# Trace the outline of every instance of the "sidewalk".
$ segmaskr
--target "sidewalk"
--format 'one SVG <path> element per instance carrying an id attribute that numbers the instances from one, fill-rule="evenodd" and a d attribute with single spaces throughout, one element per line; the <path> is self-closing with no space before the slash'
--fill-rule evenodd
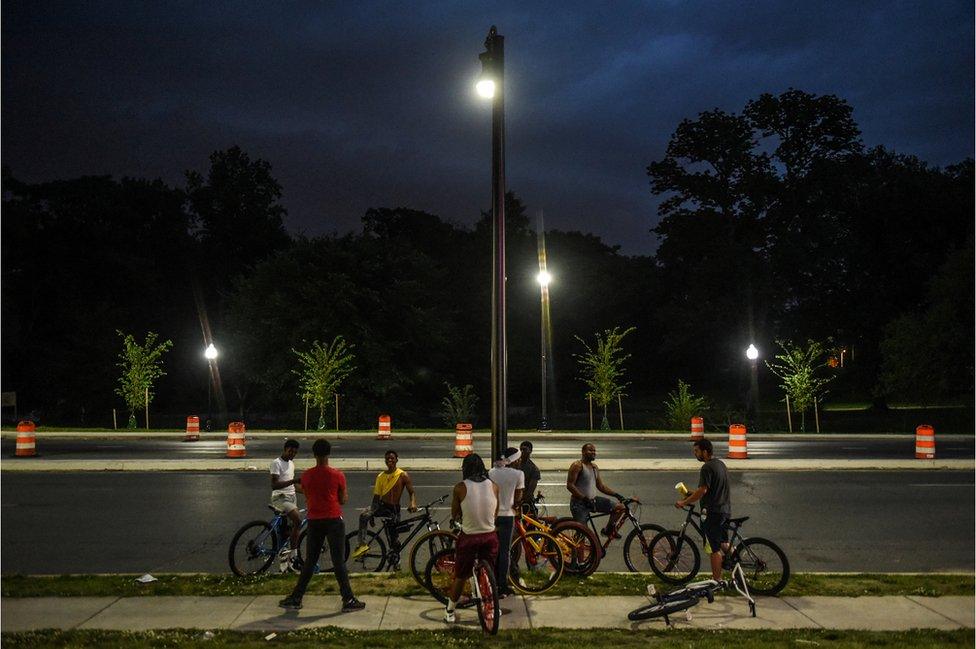
<path id="1" fill-rule="evenodd" d="M 328 626 L 357 630 L 443 629 L 442 606 L 429 597 L 362 596 L 367 606 L 364 611 L 342 614 L 338 596 L 307 596 L 301 611 L 285 611 L 276 605 L 281 596 L 212 597 L 84 597 L 4 598 L 0 612 L 4 633 L 49 628 L 66 629 L 103 629 L 136 631 L 173 628 L 228 629 L 251 631 L 279 631 Z M 923 597 L 899 596 L 844 598 L 846 597 L 805 597 L 758 598 L 756 619 L 749 616 L 747 603 L 740 597 L 720 597 L 712 605 L 704 601 L 693 609 L 690 622 L 682 612 L 671 618 L 676 627 L 711 629 L 855 629 L 894 631 L 921 628 L 947 629 L 974 628 L 974 598 L 970 596 Z M 631 623 L 626 616 L 629 611 L 648 602 L 647 598 L 631 596 L 582 597 L 514 597 L 503 600 L 501 628 L 664 628 L 662 619 Z M 470 609 L 458 610 L 457 626 L 478 629 L 477 613 Z"/>
<path id="2" fill-rule="evenodd" d="M 4 458 L 0 464 L 0 472 L 39 472 L 124 471 L 136 472 L 177 471 L 244 471 L 267 472 L 266 457 L 231 459 L 220 457 L 209 459 L 112 459 L 70 460 L 48 459 L 42 457 Z M 974 471 L 976 463 L 973 459 L 935 459 L 931 460 L 909 459 L 757 459 L 735 460 L 722 457 L 730 471 L 800 471 L 911 470 L 955 470 Z M 699 471 L 700 463 L 693 458 L 640 459 L 618 459 L 604 458 L 599 460 L 600 469 L 607 471 Z M 428 458 L 413 458 L 404 453 L 399 460 L 412 471 L 459 471 L 461 459 L 448 457 Z M 384 460 L 375 457 L 341 458 L 330 459 L 331 466 L 344 471 L 366 471 L 385 470 Z M 571 461 L 567 459 L 532 458 L 541 471 L 564 471 Z M 295 459 L 296 468 L 304 471 L 315 464 L 310 458 Z"/>

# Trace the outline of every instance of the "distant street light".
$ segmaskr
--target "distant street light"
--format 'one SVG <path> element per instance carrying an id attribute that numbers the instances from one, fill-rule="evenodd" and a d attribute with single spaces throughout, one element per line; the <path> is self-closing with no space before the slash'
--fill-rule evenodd
<path id="1" fill-rule="evenodd" d="M 750 372 L 750 382 L 749 393 L 747 397 L 747 417 L 752 428 L 755 430 L 758 412 L 758 362 L 759 352 L 754 344 L 750 344 L 746 350 L 745 354 L 751 365 Z"/>
<path id="2" fill-rule="evenodd" d="M 205 430 L 209 431 L 212 430 L 212 397 L 215 379 L 214 366 L 214 362 L 218 356 L 218 350 L 211 342 L 204 351 L 204 355 L 208 362 L 209 375 L 208 386 L 208 413 L 207 420 L 205 424 Z"/>
<path id="3" fill-rule="evenodd" d="M 540 229 L 538 237 L 538 254 L 539 272 L 536 277 L 540 287 L 540 314 L 541 334 L 540 338 L 541 360 L 541 413 L 539 427 L 539 431 L 551 431 L 547 413 L 547 351 L 550 347 L 549 292 L 548 287 L 552 279 L 547 269 L 547 261 L 544 234 L 544 230 L 541 226 L 541 215 L 540 217 Z"/>
<path id="4" fill-rule="evenodd" d="M 505 291 L 505 180 L 504 157 L 504 37 L 498 34 L 496 27 L 492 25 L 485 41 L 485 51 L 478 55 L 483 67 L 482 77 L 476 86 L 478 94 L 492 101 L 492 197 L 493 241 L 492 251 L 493 265 L 492 294 L 492 347 L 491 358 L 492 380 L 492 416 L 491 420 L 492 438 L 492 460 L 496 460 L 507 447 L 507 360 Z"/>

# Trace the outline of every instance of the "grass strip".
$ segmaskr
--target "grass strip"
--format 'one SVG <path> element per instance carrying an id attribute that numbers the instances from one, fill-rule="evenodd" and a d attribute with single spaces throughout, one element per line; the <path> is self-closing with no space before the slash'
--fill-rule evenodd
<path id="1" fill-rule="evenodd" d="M 730 630 L 708 631 L 692 629 L 670 630 L 543 629 L 531 630 L 501 630 L 498 636 L 487 638 L 477 632 L 461 629 L 438 631 L 356 631 L 326 627 L 280 632 L 269 642 L 264 632 L 173 630 L 135 632 L 92 630 L 57 631 L 53 630 L 1 634 L 4 648 L 112 647 L 125 649 L 167 647 L 267 647 L 279 644 L 297 648 L 318 649 L 323 646 L 338 646 L 359 649 L 373 648 L 406 649 L 425 647 L 447 647 L 470 648 L 511 646 L 538 649 L 564 649 L 568 647 L 619 648 L 658 646 L 694 647 L 698 649 L 723 649 L 727 647 L 748 647 L 752 649 L 847 648 L 886 647 L 920 649 L 954 647 L 973 647 L 973 630 L 918 630 L 890 632 L 816 630 Z"/>
<path id="2" fill-rule="evenodd" d="M 0 595 L 4 597 L 141 596 L 235 596 L 288 594 L 297 579 L 295 575 L 272 575 L 242 578 L 216 574 L 171 575 L 161 574 L 156 582 L 142 584 L 135 581 L 135 575 L 70 575 L 36 576 L 8 575 L 0 579 Z M 954 574 L 891 574 L 881 573 L 859 574 L 796 573 L 792 575 L 788 587 L 780 594 L 786 596 L 924 596 L 973 595 L 976 584 L 974 575 Z M 666 590 L 671 588 L 648 574 L 626 573 L 596 573 L 585 580 L 566 574 L 547 595 L 568 596 L 642 595 L 650 582 Z M 353 587 L 357 594 L 369 595 L 411 596 L 427 594 L 408 574 L 353 574 Z M 315 576 L 309 594 L 334 594 L 339 591 L 331 574 Z"/>

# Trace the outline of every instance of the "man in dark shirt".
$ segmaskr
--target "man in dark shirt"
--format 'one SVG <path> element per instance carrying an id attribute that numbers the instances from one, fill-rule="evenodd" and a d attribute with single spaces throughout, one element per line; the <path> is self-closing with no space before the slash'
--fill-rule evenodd
<path id="1" fill-rule="evenodd" d="M 329 466 L 331 445 L 326 439 L 319 439 L 313 445 L 316 466 L 302 473 L 300 483 L 306 498 L 307 516 L 306 558 L 298 582 L 290 595 L 279 602 L 279 606 L 286 609 L 295 610 L 302 608 L 302 599 L 313 574 L 325 542 L 328 541 L 331 558 L 342 598 L 342 611 L 346 612 L 364 609 L 366 605 L 356 599 L 351 588 L 345 561 L 345 531 L 341 506 L 349 502 L 345 476 L 342 472 Z"/>
<path id="2" fill-rule="evenodd" d="M 523 472 L 525 480 L 525 486 L 523 492 L 522 503 L 529 506 L 530 513 L 535 515 L 536 509 L 533 502 L 538 484 L 541 479 L 541 473 L 537 466 L 530 458 L 534 447 L 530 441 L 523 441 L 520 445 L 521 457 L 519 469 Z"/>
<path id="3" fill-rule="evenodd" d="M 697 489 L 683 499 L 676 501 L 675 506 L 679 509 L 700 500 L 702 512 L 702 530 L 705 535 L 711 550 L 710 559 L 713 579 L 720 580 L 722 576 L 723 556 L 729 549 L 725 529 L 731 515 L 729 482 L 727 468 L 721 460 L 713 457 L 713 445 L 708 439 L 695 440 L 693 448 L 696 459 L 704 463 L 700 471 L 699 485 Z"/>

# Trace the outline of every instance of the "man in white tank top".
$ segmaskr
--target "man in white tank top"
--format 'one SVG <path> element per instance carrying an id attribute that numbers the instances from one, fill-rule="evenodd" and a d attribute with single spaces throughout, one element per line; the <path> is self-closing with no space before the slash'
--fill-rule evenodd
<path id="1" fill-rule="evenodd" d="M 495 565 L 498 552 L 498 538 L 495 531 L 495 519 L 498 513 L 499 489 L 488 477 L 483 461 L 477 454 L 473 453 L 462 460 L 462 481 L 454 486 L 451 508 L 452 520 L 460 522 L 461 530 L 455 548 L 455 573 L 444 616 L 445 621 L 451 623 L 455 622 L 455 606 L 462 592 L 465 581 L 471 577 L 475 562 L 479 557 Z"/>

